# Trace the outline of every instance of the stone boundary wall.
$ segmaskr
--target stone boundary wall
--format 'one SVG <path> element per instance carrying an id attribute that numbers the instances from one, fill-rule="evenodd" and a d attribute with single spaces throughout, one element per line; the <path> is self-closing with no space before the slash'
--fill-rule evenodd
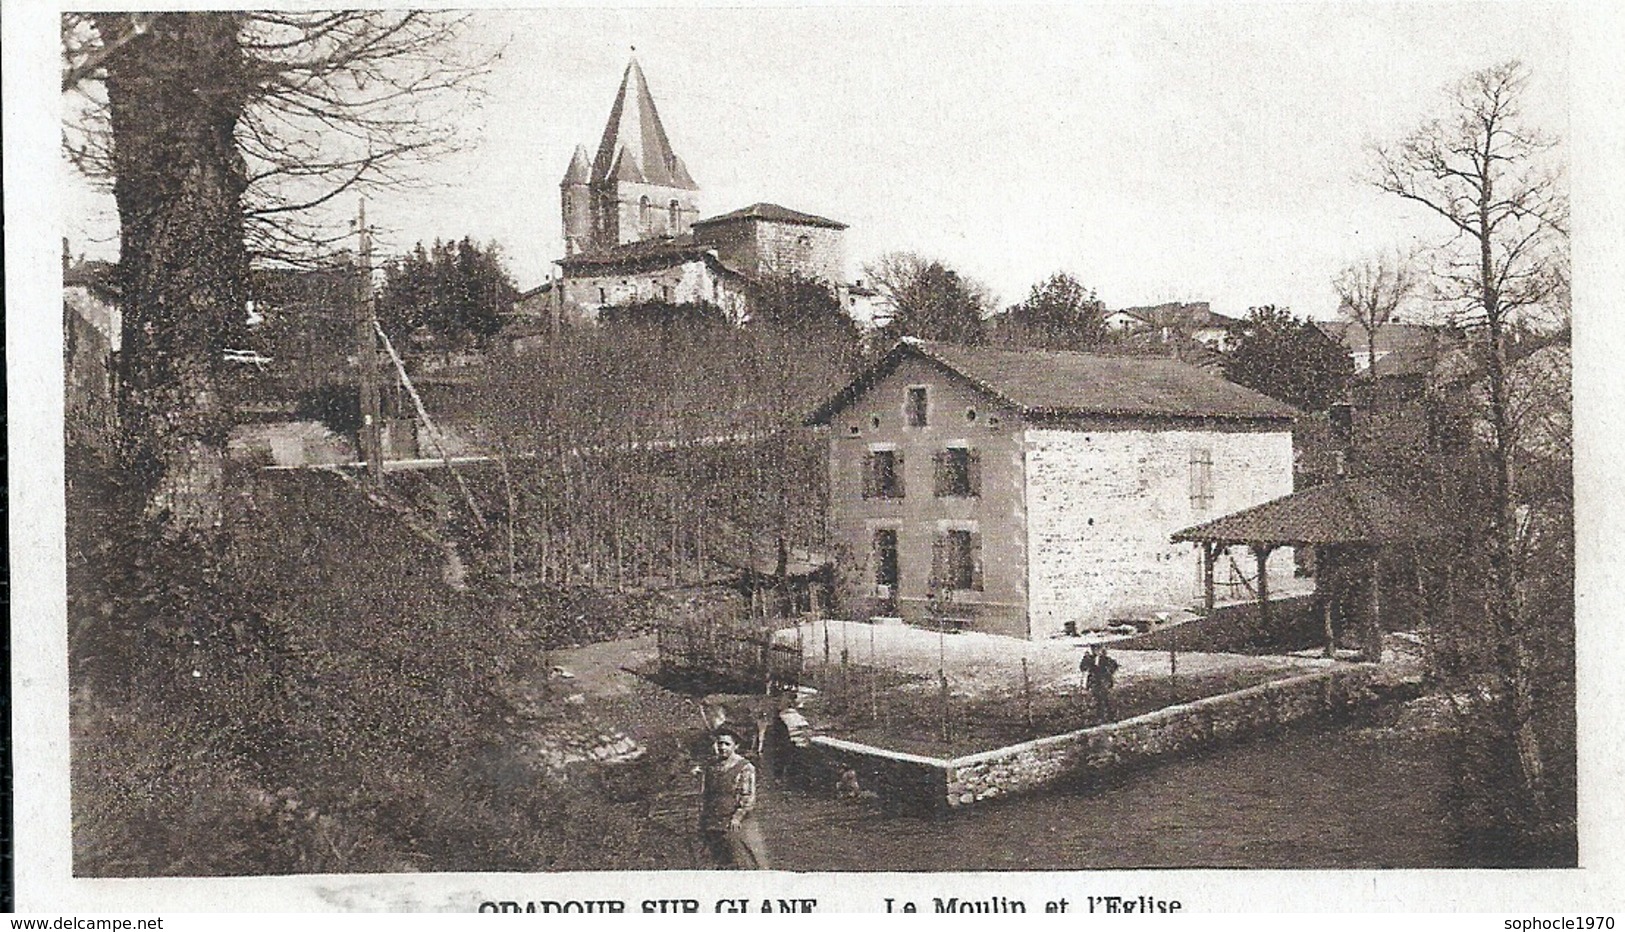
<path id="1" fill-rule="evenodd" d="M 798 773 L 817 787 L 833 787 L 842 769 L 856 769 L 861 785 L 887 802 L 914 809 L 950 809 L 1135 768 L 1153 761 L 1262 734 L 1289 724 L 1347 710 L 1378 698 L 1372 682 L 1376 667 L 1357 665 L 1273 681 L 1242 690 L 1169 707 L 1137 717 L 953 759 L 924 757 L 817 735 L 798 755 Z"/>

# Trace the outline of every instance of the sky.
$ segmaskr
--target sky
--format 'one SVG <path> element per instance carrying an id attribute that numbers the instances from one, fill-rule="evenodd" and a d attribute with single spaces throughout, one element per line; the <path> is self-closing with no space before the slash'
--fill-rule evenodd
<path id="1" fill-rule="evenodd" d="M 1517 58 L 1534 73 L 1525 115 L 1554 136 L 1568 136 L 1569 22 L 1562 6 L 1518 3 L 1272 4 L 1042 7 L 810 7 L 487 10 L 473 14 L 466 41 L 501 51 L 479 105 L 461 112 L 463 150 L 423 169 L 417 189 L 373 194 L 367 207 L 385 253 L 439 237 L 496 241 L 523 288 L 543 282 L 562 253 L 558 183 L 577 143 L 595 150 L 624 68 L 635 50 L 674 148 L 699 184 L 702 216 L 767 201 L 846 222 L 849 278 L 882 253 L 904 249 L 939 259 L 988 285 L 1004 306 L 1054 271 L 1070 272 L 1114 308 L 1183 299 L 1239 316 L 1252 306 L 1275 303 L 1313 317 L 1335 316 L 1337 271 L 1371 253 L 1428 245 L 1448 235 L 1439 223 L 1363 181 L 1369 143 L 1396 138 L 1443 107 L 1445 87 L 1474 69 Z M 117 251 L 111 201 L 74 185 L 69 230 L 76 251 L 105 256 Z"/>

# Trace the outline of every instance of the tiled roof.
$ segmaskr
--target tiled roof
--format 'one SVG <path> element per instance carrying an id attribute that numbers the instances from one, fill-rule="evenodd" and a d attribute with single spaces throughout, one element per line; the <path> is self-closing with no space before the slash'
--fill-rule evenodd
<path id="1" fill-rule="evenodd" d="M 628 64 L 592 166 L 591 180 L 596 183 L 614 179 L 695 190 L 697 186 L 673 151 L 656 109 L 640 66 L 635 59 Z M 575 169 L 574 164 L 566 176 L 567 182 Z"/>
<path id="2" fill-rule="evenodd" d="M 654 238 L 585 251 L 558 261 L 565 268 L 592 266 L 614 266 L 652 262 L 677 261 L 704 257 L 714 248 L 697 242 L 690 236 Z"/>
<path id="3" fill-rule="evenodd" d="M 1099 416 L 1291 420 L 1299 414 L 1295 408 L 1195 367 L 1172 359 L 1103 356 L 1063 351 L 995 349 L 905 339 L 808 418 L 809 424 L 824 424 L 907 357 L 925 359 L 1031 417 Z"/>
<path id="4" fill-rule="evenodd" d="M 1238 322 L 1235 318 L 1213 312 L 1208 301 L 1186 303 L 1172 302 L 1159 305 L 1126 308 L 1111 312 L 1126 314 L 1157 328 L 1165 327 L 1181 331 L 1214 328 L 1226 328 Z"/>
<path id="5" fill-rule="evenodd" d="M 1426 540 L 1440 534 L 1419 503 L 1384 488 L 1377 480 L 1368 477 L 1330 481 L 1175 533 L 1171 540 L 1295 545 L 1310 544 L 1383 544 Z"/>
<path id="6" fill-rule="evenodd" d="M 695 223 L 696 227 L 745 219 L 752 219 L 826 227 L 833 229 L 847 229 L 847 224 L 819 216 L 797 211 L 775 204 L 760 202 L 750 206 Z"/>

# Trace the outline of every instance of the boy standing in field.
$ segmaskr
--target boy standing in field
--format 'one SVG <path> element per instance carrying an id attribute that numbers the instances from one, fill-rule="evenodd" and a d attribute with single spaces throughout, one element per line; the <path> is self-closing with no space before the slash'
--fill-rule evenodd
<path id="1" fill-rule="evenodd" d="M 737 753 L 738 739 L 732 732 L 718 730 L 713 739 L 713 759 L 702 768 L 701 802 L 698 829 L 707 852 L 715 866 L 742 869 L 767 869 L 768 865 L 761 833 L 752 816 L 756 802 L 756 774 L 754 765 Z"/>

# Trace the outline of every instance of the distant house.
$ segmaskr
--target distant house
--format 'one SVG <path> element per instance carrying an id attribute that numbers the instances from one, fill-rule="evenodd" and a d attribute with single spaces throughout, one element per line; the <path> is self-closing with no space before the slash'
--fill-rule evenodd
<path id="1" fill-rule="evenodd" d="M 1352 360 L 1356 374 L 1369 372 L 1377 378 L 1424 376 L 1431 372 L 1441 355 L 1461 345 L 1460 335 L 1448 327 L 1392 321 L 1379 325 L 1369 339 L 1367 330 L 1363 325 L 1348 321 L 1325 321 L 1315 324 L 1321 331 L 1344 347 Z"/>
<path id="2" fill-rule="evenodd" d="M 1191 340 L 1212 350 L 1223 352 L 1229 350 L 1231 330 L 1239 321 L 1235 318 L 1212 311 L 1210 302 L 1171 302 L 1158 305 L 1122 309 L 1108 313 L 1105 319 L 1108 329 L 1121 333 L 1140 335 L 1165 342 L 1181 339 Z"/>
<path id="3" fill-rule="evenodd" d="M 1197 546 L 1169 543 L 1174 531 L 1293 491 L 1293 408 L 1173 359 L 971 347 L 904 340 L 811 415 L 808 423 L 829 429 L 830 521 L 837 552 L 839 596 L 863 614 L 946 621 L 966 628 L 1026 638 L 1052 637 L 1069 626 L 1100 628 L 1125 606 L 1200 602 L 1203 566 Z M 1271 560 L 1271 575 L 1291 574 L 1290 552 Z"/>

